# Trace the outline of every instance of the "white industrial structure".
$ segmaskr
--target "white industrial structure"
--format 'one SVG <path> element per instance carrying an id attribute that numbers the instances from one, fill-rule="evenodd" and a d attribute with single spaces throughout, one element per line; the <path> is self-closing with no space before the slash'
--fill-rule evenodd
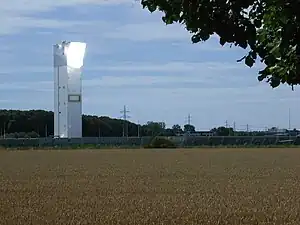
<path id="1" fill-rule="evenodd" d="M 78 42 L 64 42 L 54 45 L 54 94 L 54 137 L 65 138 L 78 138 L 82 137 L 82 77 L 81 79 L 84 58 L 86 49 L 86 43 Z"/>

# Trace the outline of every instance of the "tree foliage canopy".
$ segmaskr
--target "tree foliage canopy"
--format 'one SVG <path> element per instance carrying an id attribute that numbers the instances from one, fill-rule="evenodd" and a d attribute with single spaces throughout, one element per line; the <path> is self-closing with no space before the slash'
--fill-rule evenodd
<path id="1" fill-rule="evenodd" d="M 286 83 L 291 86 L 300 84 L 300 67 L 299 62 L 300 48 L 299 44 L 300 40 L 300 1 L 294 0 L 190 0 L 141 0 L 142 6 L 152 12 L 158 10 L 164 13 L 162 19 L 166 24 L 179 23 L 184 24 L 186 28 L 192 35 L 192 42 L 195 43 L 208 40 L 213 34 L 217 34 L 220 38 L 220 44 L 223 45 L 227 43 L 235 45 L 245 49 L 249 48 L 249 53 L 237 61 L 244 61 L 247 66 L 252 67 L 258 57 L 265 64 L 265 68 L 259 72 L 258 81 L 266 80 L 273 87 L 277 87 L 282 83 Z"/>

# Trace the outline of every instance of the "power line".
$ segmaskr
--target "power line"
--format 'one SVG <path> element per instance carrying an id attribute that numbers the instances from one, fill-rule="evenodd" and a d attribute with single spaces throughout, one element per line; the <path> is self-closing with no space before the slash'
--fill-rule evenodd
<path id="1" fill-rule="evenodd" d="M 248 124 L 244 125 L 242 125 L 240 126 L 246 127 L 246 132 L 249 132 L 251 130 L 249 129 L 250 125 Z"/>
<path id="2" fill-rule="evenodd" d="M 237 135 L 236 134 L 236 122 L 234 120 L 233 125 L 233 136 Z"/>
<path id="3" fill-rule="evenodd" d="M 128 113 L 131 112 L 126 109 L 126 105 L 125 104 L 122 111 L 119 111 L 123 114 L 122 115 L 123 120 L 126 120 L 130 117 L 126 114 Z"/>
<path id="4" fill-rule="evenodd" d="M 131 112 L 126 109 L 126 105 L 125 104 L 122 111 L 120 111 L 122 114 L 121 118 L 123 119 L 123 137 L 126 137 L 124 136 L 128 137 L 128 121 L 127 123 L 128 118 L 130 118 L 127 113 Z"/>
<path id="5" fill-rule="evenodd" d="M 289 127 L 289 130 L 291 130 L 291 111 L 289 107 L 288 121 L 289 125 L 288 123 Z"/>
<path id="6" fill-rule="evenodd" d="M 187 120 L 187 124 L 190 125 L 191 125 L 191 114 L 188 114 Z"/>
<path id="7" fill-rule="evenodd" d="M 137 134 L 139 138 L 140 136 L 140 124 L 138 120 L 137 129 Z"/>

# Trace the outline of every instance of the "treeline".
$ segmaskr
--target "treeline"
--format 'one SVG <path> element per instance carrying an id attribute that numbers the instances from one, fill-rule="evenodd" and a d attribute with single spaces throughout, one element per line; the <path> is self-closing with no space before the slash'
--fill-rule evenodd
<path id="1" fill-rule="evenodd" d="M 83 115 L 82 119 L 83 135 L 85 137 L 113 137 L 130 136 L 152 136 L 156 135 L 167 136 L 181 135 L 187 132 L 195 132 L 195 126 L 186 124 L 183 129 L 179 125 L 175 125 L 171 128 L 167 128 L 164 122 L 156 122 L 150 121 L 143 125 L 136 124 L 131 122 L 102 116 L 102 117 L 87 115 Z M 38 110 L 0 110 L 0 136 L 8 138 L 35 137 L 46 137 L 53 136 L 54 130 L 54 115 L 52 111 Z"/>
<path id="2" fill-rule="evenodd" d="M 260 132 L 256 131 L 252 132 L 239 132 L 235 131 L 231 128 L 220 127 L 211 129 L 210 131 L 196 131 L 194 126 L 189 124 L 184 125 L 183 128 L 177 124 L 173 125 L 172 128 L 166 128 L 165 122 L 156 122 L 150 121 L 143 125 L 141 125 L 119 119 L 115 119 L 107 117 L 102 117 L 87 115 L 83 115 L 82 119 L 83 123 L 83 137 L 116 137 L 127 136 L 131 137 L 142 136 L 154 136 L 158 135 L 163 136 L 171 136 L 189 134 L 189 135 L 210 136 L 247 136 L 251 135 L 256 136 L 268 135 L 266 132 Z M 33 137 L 46 137 L 53 136 L 54 130 L 54 117 L 53 112 L 49 111 L 39 110 L 0 110 L 0 137 L 12 138 Z M 294 130 L 294 136 L 298 131 Z"/>
<path id="3" fill-rule="evenodd" d="M 0 136 L 11 137 L 38 137 L 53 136 L 54 132 L 54 116 L 53 112 L 49 111 L 41 110 L 0 110 Z M 136 124 L 130 122 L 126 122 L 125 127 L 123 121 L 118 119 L 114 119 L 107 117 L 102 117 L 86 115 L 83 115 L 82 120 L 83 132 L 83 136 L 122 136 L 124 127 L 125 129 L 126 135 L 130 136 L 137 135 L 138 127 Z"/>
<path id="4" fill-rule="evenodd" d="M 53 136 L 54 130 L 54 115 L 52 111 L 38 110 L 0 110 L 0 136 L 8 138 L 35 137 L 40 137 Z M 165 124 L 157 122 L 149 122 L 144 125 L 140 125 L 119 119 L 115 119 L 103 116 L 99 117 L 97 116 L 83 115 L 82 120 L 83 136 L 88 137 L 110 137 L 133 136 L 148 136 L 161 134 L 176 135 L 170 131 L 166 134 Z"/>

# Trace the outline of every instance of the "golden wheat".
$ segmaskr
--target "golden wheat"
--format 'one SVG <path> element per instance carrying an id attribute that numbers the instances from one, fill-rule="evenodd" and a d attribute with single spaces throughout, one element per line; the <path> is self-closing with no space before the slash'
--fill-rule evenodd
<path id="1" fill-rule="evenodd" d="M 36 225 L 78 225 L 92 224 L 161 225 L 182 224 L 191 225 L 195 224 L 212 225 L 224 224 L 233 225 L 247 224 L 252 225 L 257 224 L 300 225 L 300 149 L 193 149 L 189 150 L 178 149 L 174 150 L 96 150 L 0 151 L 0 225 L 25 225 L 29 224 Z"/>

